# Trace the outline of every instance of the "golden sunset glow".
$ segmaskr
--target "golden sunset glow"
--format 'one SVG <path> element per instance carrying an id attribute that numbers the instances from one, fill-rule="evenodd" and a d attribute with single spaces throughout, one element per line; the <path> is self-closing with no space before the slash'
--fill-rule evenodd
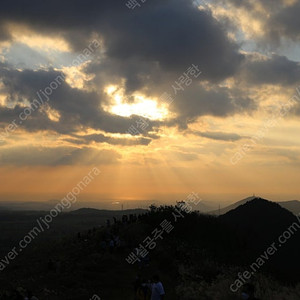
<path id="1" fill-rule="evenodd" d="M 156 300 L 235 299 L 300 300 L 300 270 L 298 263 L 300 223 L 300 0 L 217 0 L 31 1 L 1 1 L 0 16 L 0 278 L 0 299 L 111 300 L 147 299 Z"/>
<path id="2" fill-rule="evenodd" d="M 48 51 L 53 50 L 65 52 L 70 51 L 70 48 L 68 44 L 64 39 L 60 37 L 46 36 L 35 31 L 23 25 L 21 26 L 17 24 L 12 23 L 7 25 L 8 30 L 11 34 L 14 42 L 22 43 L 32 48 L 36 48 L 44 51 Z"/>
<path id="3" fill-rule="evenodd" d="M 121 98 L 120 96 L 116 95 L 114 98 L 116 103 L 111 107 L 111 112 L 117 115 L 123 116 L 125 117 L 129 117 L 132 115 L 139 115 L 148 118 L 152 120 L 161 120 L 167 117 L 168 113 L 167 109 L 165 108 L 159 108 L 156 101 L 146 99 L 141 96 L 137 96 L 134 98 L 138 100 L 133 104 L 124 103 Z"/>
<path id="4" fill-rule="evenodd" d="M 297 169 L 300 164 L 299 118 L 300 106 L 299 78 L 300 74 L 299 35 L 293 15 L 288 23 L 286 16 L 299 8 L 296 0 L 282 0 L 275 3 L 250 1 L 246 3 L 234 1 L 204 1 L 188 5 L 189 1 L 176 2 L 172 11 L 157 26 L 137 19 L 148 20 L 146 15 L 164 9 L 159 1 L 134 13 L 125 7 L 121 12 L 113 10 L 113 24 L 105 18 L 99 23 L 93 17 L 77 25 L 72 16 L 64 22 L 36 15 L 8 17 L 0 23 L 0 197 L 5 198 L 11 189 L 29 199 L 50 198 L 50 194 L 64 194 L 91 166 L 97 166 L 102 172 L 97 181 L 84 192 L 83 201 L 89 197 L 96 199 L 146 199 L 171 200 L 194 191 L 207 198 L 225 200 L 231 197 L 238 199 L 254 192 L 265 196 L 272 195 L 278 199 L 297 199 L 299 192 Z M 140 25 L 134 30 L 130 27 L 136 22 Z M 173 26 L 181 29 L 173 32 Z"/>
<path id="5" fill-rule="evenodd" d="M 125 117 L 129 117 L 132 115 L 137 115 L 154 120 L 162 120 L 168 117 L 168 110 L 166 106 L 159 106 L 155 100 L 148 99 L 141 95 L 137 94 L 133 95 L 134 100 L 132 104 L 124 101 L 124 97 L 126 99 L 123 89 L 113 85 L 110 85 L 105 88 L 105 92 L 111 97 L 112 101 L 111 106 L 107 109 L 112 113 L 121 116 Z"/>

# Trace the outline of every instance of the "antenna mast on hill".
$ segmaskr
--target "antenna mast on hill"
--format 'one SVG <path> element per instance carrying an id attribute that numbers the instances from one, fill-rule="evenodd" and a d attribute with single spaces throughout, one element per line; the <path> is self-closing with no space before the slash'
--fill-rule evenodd
<path id="1" fill-rule="evenodd" d="M 219 217 L 220 215 L 220 207 L 221 207 L 219 203 Z"/>

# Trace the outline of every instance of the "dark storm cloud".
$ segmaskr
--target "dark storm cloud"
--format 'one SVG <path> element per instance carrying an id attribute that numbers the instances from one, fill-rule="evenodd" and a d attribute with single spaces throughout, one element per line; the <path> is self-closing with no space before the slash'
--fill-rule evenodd
<path id="1" fill-rule="evenodd" d="M 249 58 L 242 68 L 241 76 L 249 83 L 256 84 L 269 84 L 292 85 L 300 82 L 300 63 L 290 60 L 284 56 L 274 55 L 269 58 L 265 57 L 260 59 L 254 56 Z"/>
<path id="2" fill-rule="evenodd" d="M 292 6 L 282 8 L 282 9 L 271 15 L 268 25 L 270 29 L 271 34 L 278 39 L 281 36 L 285 36 L 290 38 L 294 40 L 299 40 L 300 36 L 299 27 L 300 29 L 300 17 L 299 19 L 300 11 L 300 2 L 296 1 Z"/>
<path id="3" fill-rule="evenodd" d="M 300 25 L 300 21 L 299 17 L 300 11 L 300 2 L 298 1 L 291 5 L 286 5 L 284 0 L 265 0 L 259 2 L 260 6 L 264 7 L 265 11 L 259 11 L 254 7 L 258 4 L 254 1 L 232 0 L 220 0 L 219 2 L 225 5 L 230 3 L 237 7 L 242 7 L 246 9 L 255 18 L 257 18 L 264 22 L 263 28 L 264 34 L 263 38 L 259 38 L 260 43 L 267 43 L 270 45 L 279 45 L 281 37 L 286 37 L 298 41 L 300 37 L 299 29 Z"/>
<path id="4" fill-rule="evenodd" d="M 99 1 L 91 0 L 84 3 L 80 1 L 62 1 L 55 0 L 50 2 L 34 1 L 25 2 L 14 0 L 1 5 L 0 19 L 7 22 L 12 21 L 27 24 L 39 31 L 64 36 L 78 51 L 87 45 L 87 41 L 93 33 L 97 33 L 103 38 L 107 56 L 116 60 L 126 61 L 137 58 L 150 63 L 158 63 L 162 69 L 179 73 L 193 63 L 200 65 L 207 78 L 211 80 L 221 80 L 233 74 L 243 58 L 238 52 L 238 46 L 231 42 L 227 37 L 226 29 L 213 18 L 210 12 L 198 10 L 191 0 L 168 0 L 164 1 L 154 0 L 135 11 L 128 10 L 123 0 L 113 1 Z"/>
<path id="5" fill-rule="evenodd" d="M 73 134 L 80 130 L 90 127 L 112 133 L 126 133 L 130 127 L 135 124 L 139 117 L 133 116 L 126 118 L 110 114 L 102 109 L 100 105 L 105 97 L 101 92 L 95 93 L 72 88 L 63 80 L 59 77 L 62 74 L 53 70 L 38 70 L 40 71 L 26 70 L 22 71 L 16 70 L 12 70 L 3 66 L 0 72 L 4 86 L 4 91 L 10 95 L 10 100 L 12 103 L 19 102 L 21 103 L 12 109 L 1 107 L 0 114 L 2 121 L 10 122 L 18 117 L 25 108 L 20 106 L 24 99 L 37 99 L 36 92 L 43 90 L 51 84 L 56 78 L 60 78 L 59 87 L 49 96 L 50 100 L 46 104 L 60 113 L 60 118 L 58 122 L 51 121 L 43 110 L 39 109 L 33 112 L 22 126 L 29 131 L 50 130 L 63 134 Z M 208 89 L 199 85 L 192 85 L 176 98 L 171 108 L 179 115 L 176 119 L 166 123 L 155 121 L 149 121 L 149 126 L 141 134 L 148 138 L 137 139 L 134 143 L 131 139 L 126 140 L 116 139 L 106 137 L 99 135 L 94 137 L 94 142 L 105 142 L 113 144 L 131 145 L 136 144 L 146 145 L 150 143 L 152 136 L 149 131 L 157 130 L 161 125 L 167 125 L 171 126 L 179 124 L 183 128 L 189 123 L 197 119 L 198 116 L 209 115 L 223 117 L 256 108 L 253 101 L 242 94 L 240 94 L 236 91 L 216 86 Z M 154 86 L 152 92 L 155 92 Z"/>
<path id="6" fill-rule="evenodd" d="M 158 62 L 161 68 L 171 72 L 182 73 L 186 68 L 192 64 L 199 65 L 208 80 L 220 80 L 233 75 L 237 67 L 242 60 L 243 56 L 237 53 L 238 47 L 227 39 L 225 29 L 207 12 L 199 10 L 188 1 L 154 1 L 143 9 L 136 13 L 126 14 L 119 18 L 117 22 L 117 29 L 109 27 L 103 34 L 106 42 L 108 56 L 117 59 L 125 60 L 135 57 L 152 62 Z"/>
<path id="7" fill-rule="evenodd" d="M 9 96 L 8 102 L 15 103 L 21 103 L 12 109 L 8 108 L 0 107 L 0 112 L 1 122 L 11 122 L 18 118 L 25 108 L 20 105 L 25 103 L 25 99 L 31 99 L 32 104 L 34 99 L 40 100 L 37 95 L 39 91 L 45 104 L 58 111 L 61 116 L 58 122 L 50 121 L 45 112 L 38 107 L 21 126 L 30 131 L 45 130 L 52 130 L 64 134 L 70 134 L 89 127 L 102 130 L 113 133 L 126 133 L 130 126 L 135 123 L 136 115 L 130 118 L 126 118 L 111 114 L 103 110 L 100 105 L 104 95 L 99 93 L 85 91 L 70 87 L 59 72 L 52 70 L 38 70 L 40 71 L 26 70 L 22 71 L 9 69 L 3 66 L 0 69 L 0 76 L 4 85 L 4 90 Z M 51 82 L 56 82 L 58 87 L 52 91 L 48 101 L 46 97 L 42 95 L 42 91 L 47 87 L 51 86 Z M 116 142 L 112 139 L 107 139 L 106 142 Z M 145 144 L 147 140 L 140 140 L 141 144 Z M 151 131 L 151 125 L 146 129 Z"/>
<path id="8" fill-rule="evenodd" d="M 50 166 L 63 165 L 72 165 L 77 164 L 81 165 L 110 164 L 116 163 L 121 156 L 116 152 L 112 150 L 99 150 L 92 148 L 86 148 L 80 149 L 72 147 L 57 147 L 53 148 L 37 147 L 28 147 L 24 146 L 22 147 L 5 148 L 0 150 L 0 161 L 1 165 L 14 165 L 23 166 L 27 165 L 34 166 L 46 165 Z"/>
<path id="9" fill-rule="evenodd" d="M 62 36 L 70 43 L 74 51 L 82 50 L 89 44 L 92 34 L 97 34 L 103 42 L 105 52 L 98 57 L 97 63 L 93 62 L 88 65 L 85 72 L 95 74 L 94 84 L 97 88 L 97 93 L 70 87 L 64 80 L 56 91 L 54 91 L 48 104 L 62 115 L 58 122 L 51 121 L 43 111 L 37 110 L 23 125 L 28 131 L 41 130 L 51 130 L 64 134 L 73 134 L 88 127 L 112 133 L 126 133 L 129 127 L 135 124 L 135 117 L 126 118 L 110 114 L 101 108 L 101 104 L 109 102 L 107 96 L 101 92 L 108 83 L 119 83 L 124 78 L 128 102 L 133 101 L 129 94 L 140 89 L 148 96 L 157 97 L 168 89 L 173 82 L 192 64 L 197 65 L 202 72 L 201 76 L 176 99 L 170 108 L 177 113 L 177 118 L 164 124 L 168 126 L 179 125 L 184 128 L 187 123 L 194 121 L 200 116 L 209 115 L 224 117 L 256 108 L 253 101 L 238 91 L 217 87 L 217 83 L 236 74 L 246 57 L 239 53 L 239 46 L 228 38 L 225 25 L 218 22 L 209 11 L 199 10 L 191 0 L 153 0 L 146 3 L 139 9 L 134 11 L 127 8 L 124 0 L 108 1 L 99 1 L 91 0 L 84 3 L 78 0 L 72 1 L 30 1 L 25 3 L 18 0 L 3 3 L 0 13 L 0 18 L 3 23 L 14 22 L 27 25 L 37 31 L 54 37 Z M 52 69 L 35 71 L 27 70 L 21 71 L 2 68 L 0 74 L 12 103 L 36 98 L 36 92 L 46 87 L 60 74 Z M 139 140 L 141 144 L 148 144 L 152 134 L 163 124 L 154 120 L 143 134 L 144 138 Z M 214 85 L 210 90 L 196 84 L 201 80 Z M 12 118 L 22 108 L 18 106 L 8 112 Z M 108 139 L 103 142 L 118 143 L 115 139 Z M 5 112 L 1 107 L 0 116 Z"/>
<path id="10" fill-rule="evenodd" d="M 217 86 L 208 88 L 201 85 L 195 85 L 186 89 L 184 93 L 180 94 L 172 104 L 174 109 L 179 116 L 179 117 L 176 121 L 185 129 L 186 124 L 195 121 L 200 116 L 208 115 L 222 117 L 226 117 L 237 113 L 241 113 L 254 110 L 256 107 L 255 102 L 242 93 L 237 90 Z"/>
<path id="11" fill-rule="evenodd" d="M 105 59 L 101 59 L 100 63 L 89 64 L 86 68 L 84 72 L 96 75 L 94 82 L 98 85 L 99 83 L 103 85 L 104 83 L 109 84 L 119 84 L 121 78 L 125 80 L 125 87 L 128 94 L 127 102 L 131 102 L 130 93 L 141 89 L 148 90 L 150 94 L 153 93 L 153 86 L 155 90 L 160 86 L 174 81 L 178 74 L 174 74 L 161 69 L 158 62 L 149 62 L 139 58 L 132 58 L 125 60 L 118 60 L 107 57 Z M 181 72 L 185 70 L 184 68 Z"/>
<path id="12" fill-rule="evenodd" d="M 116 21 L 114 27 L 108 26 L 101 32 L 107 49 L 105 58 L 98 64 L 91 64 L 86 72 L 96 73 L 96 79 L 106 80 L 118 82 L 118 76 L 125 79 L 125 86 L 128 93 L 142 89 L 151 94 L 159 89 L 163 93 L 165 85 L 172 83 L 189 67 L 193 64 L 198 66 L 201 70 L 203 75 L 199 80 L 208 80 L 213 83 L 234 75 L 244 58 L 238 51 L 238 46 L 227 38 L 226 28 L 215 20 L 209 12 L 199 10 L 188 1 L 174 0 L 161 2 L 154 1 L 148 6 L 136 12 L 128 11 L 122 14 Z"/>

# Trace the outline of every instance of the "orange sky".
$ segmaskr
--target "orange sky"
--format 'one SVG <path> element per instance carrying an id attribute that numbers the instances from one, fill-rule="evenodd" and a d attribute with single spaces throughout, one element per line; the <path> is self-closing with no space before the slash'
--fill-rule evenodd
<path id="1" fill-rule="evenodd" d="M 89 34 L 82 34 L 69 18 L 53 27 L 53 22 L 8 13 L 9 7 L 3 8 L 3 31 L 6 35 L 0 35 L 0 147 L 0 200 L 47 200 L 61 197 L 72 189 L 94 166 L 102 172 L 80 195 L 81 200 L 126 199 L 152 199 L 174 201 L 196 191 L 203 200 L 225 201 L 238 200 L 254 193 L 276 200 L 299 199 L 300 140 L 299 135 L 300 89 L 299 78 L 300 74 L 299 37 L 293 35 L 293 30 L 274 17 L 278 11 L 287 12 L 298 7 L 295 1 L 280 1 L 274 8 L 267 3 L 252 2 L 251 9 L 243 5 L 236 6 L 234 1 L 202 1 L 200 5 L 189 6 L 176 0 L 171 12 L 183 26 L 181 30 L 160 19 L 161 32 L 145 21 L 152 14 L 165 9 L 163 5 L 155 2 L 146 9 L 134 13 L 123 8 L 118 12 L 110 12 L 114 26 L 102 15 L 100 3 L 99 18 L 86 20 L 83 13 L 78 21 Z M 186 81 L 183 90 L 174 92 L 174 84 L 194 64 L 202 74 L 190 76 L 190 85 Z M 44 103 L 31 111 L 33 100 L 42 95 Z M 139 31 L 131 28 L 136 18 L 140 19 Z M 186 44 L 180 44 L 170 32 L 180 37 Z M 139 129 L 138 133 L 132 133 L 132 126 Z M 166 94 L 173 98 L 166 102 Z M 46 99 L 47 88 L 51 95 Z M 118 13 L 125 15 L 120 19 Z"/>

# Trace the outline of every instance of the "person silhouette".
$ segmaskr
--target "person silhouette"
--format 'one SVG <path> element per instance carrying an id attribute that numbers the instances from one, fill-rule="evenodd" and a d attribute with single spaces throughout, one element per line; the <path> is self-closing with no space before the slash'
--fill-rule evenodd
<path id="1" fill-rule="evenodd" d="M 144 279 L 141 279 L 141 278 L 140 274 L 138 274 L 134 283 L 134 299 L 137 300 L 145 300 L 149 299 L 148 294 L 149 296 L 148 289 L 147 284 L 146 284 Z"/>
<path id="2" fill-rule="evenodd" d="M 151 300 L 163 300 L 165 295 L 164 287 L 163 286 L 160 280 L 158 275 L 154 275 L 153 278 L 153 282 L 151 288 Z"/>
<path id="3" fill-rule="evenodd" d="M 246 285 L 245 283 L 242 293 L 242 299 L 245 300 L 259 300 L 259 299 L 255 297 L 255 288 L 253 284 L 247 283 Z"/>
<path id="4" fill-rule="evenodd" d="M 38 298 L 34 296 L 32 292 L 29 290 L 27 292 L 27 298 L 26 296 L 24 300 L 38 300 Z"/>
<path id="5" fill-rule="evenodd" d="M 24 299 L 20 291 L 18 290 L 15 291 L 15 295 L 14 299 L 19 300 L 23 300 Z"/>

